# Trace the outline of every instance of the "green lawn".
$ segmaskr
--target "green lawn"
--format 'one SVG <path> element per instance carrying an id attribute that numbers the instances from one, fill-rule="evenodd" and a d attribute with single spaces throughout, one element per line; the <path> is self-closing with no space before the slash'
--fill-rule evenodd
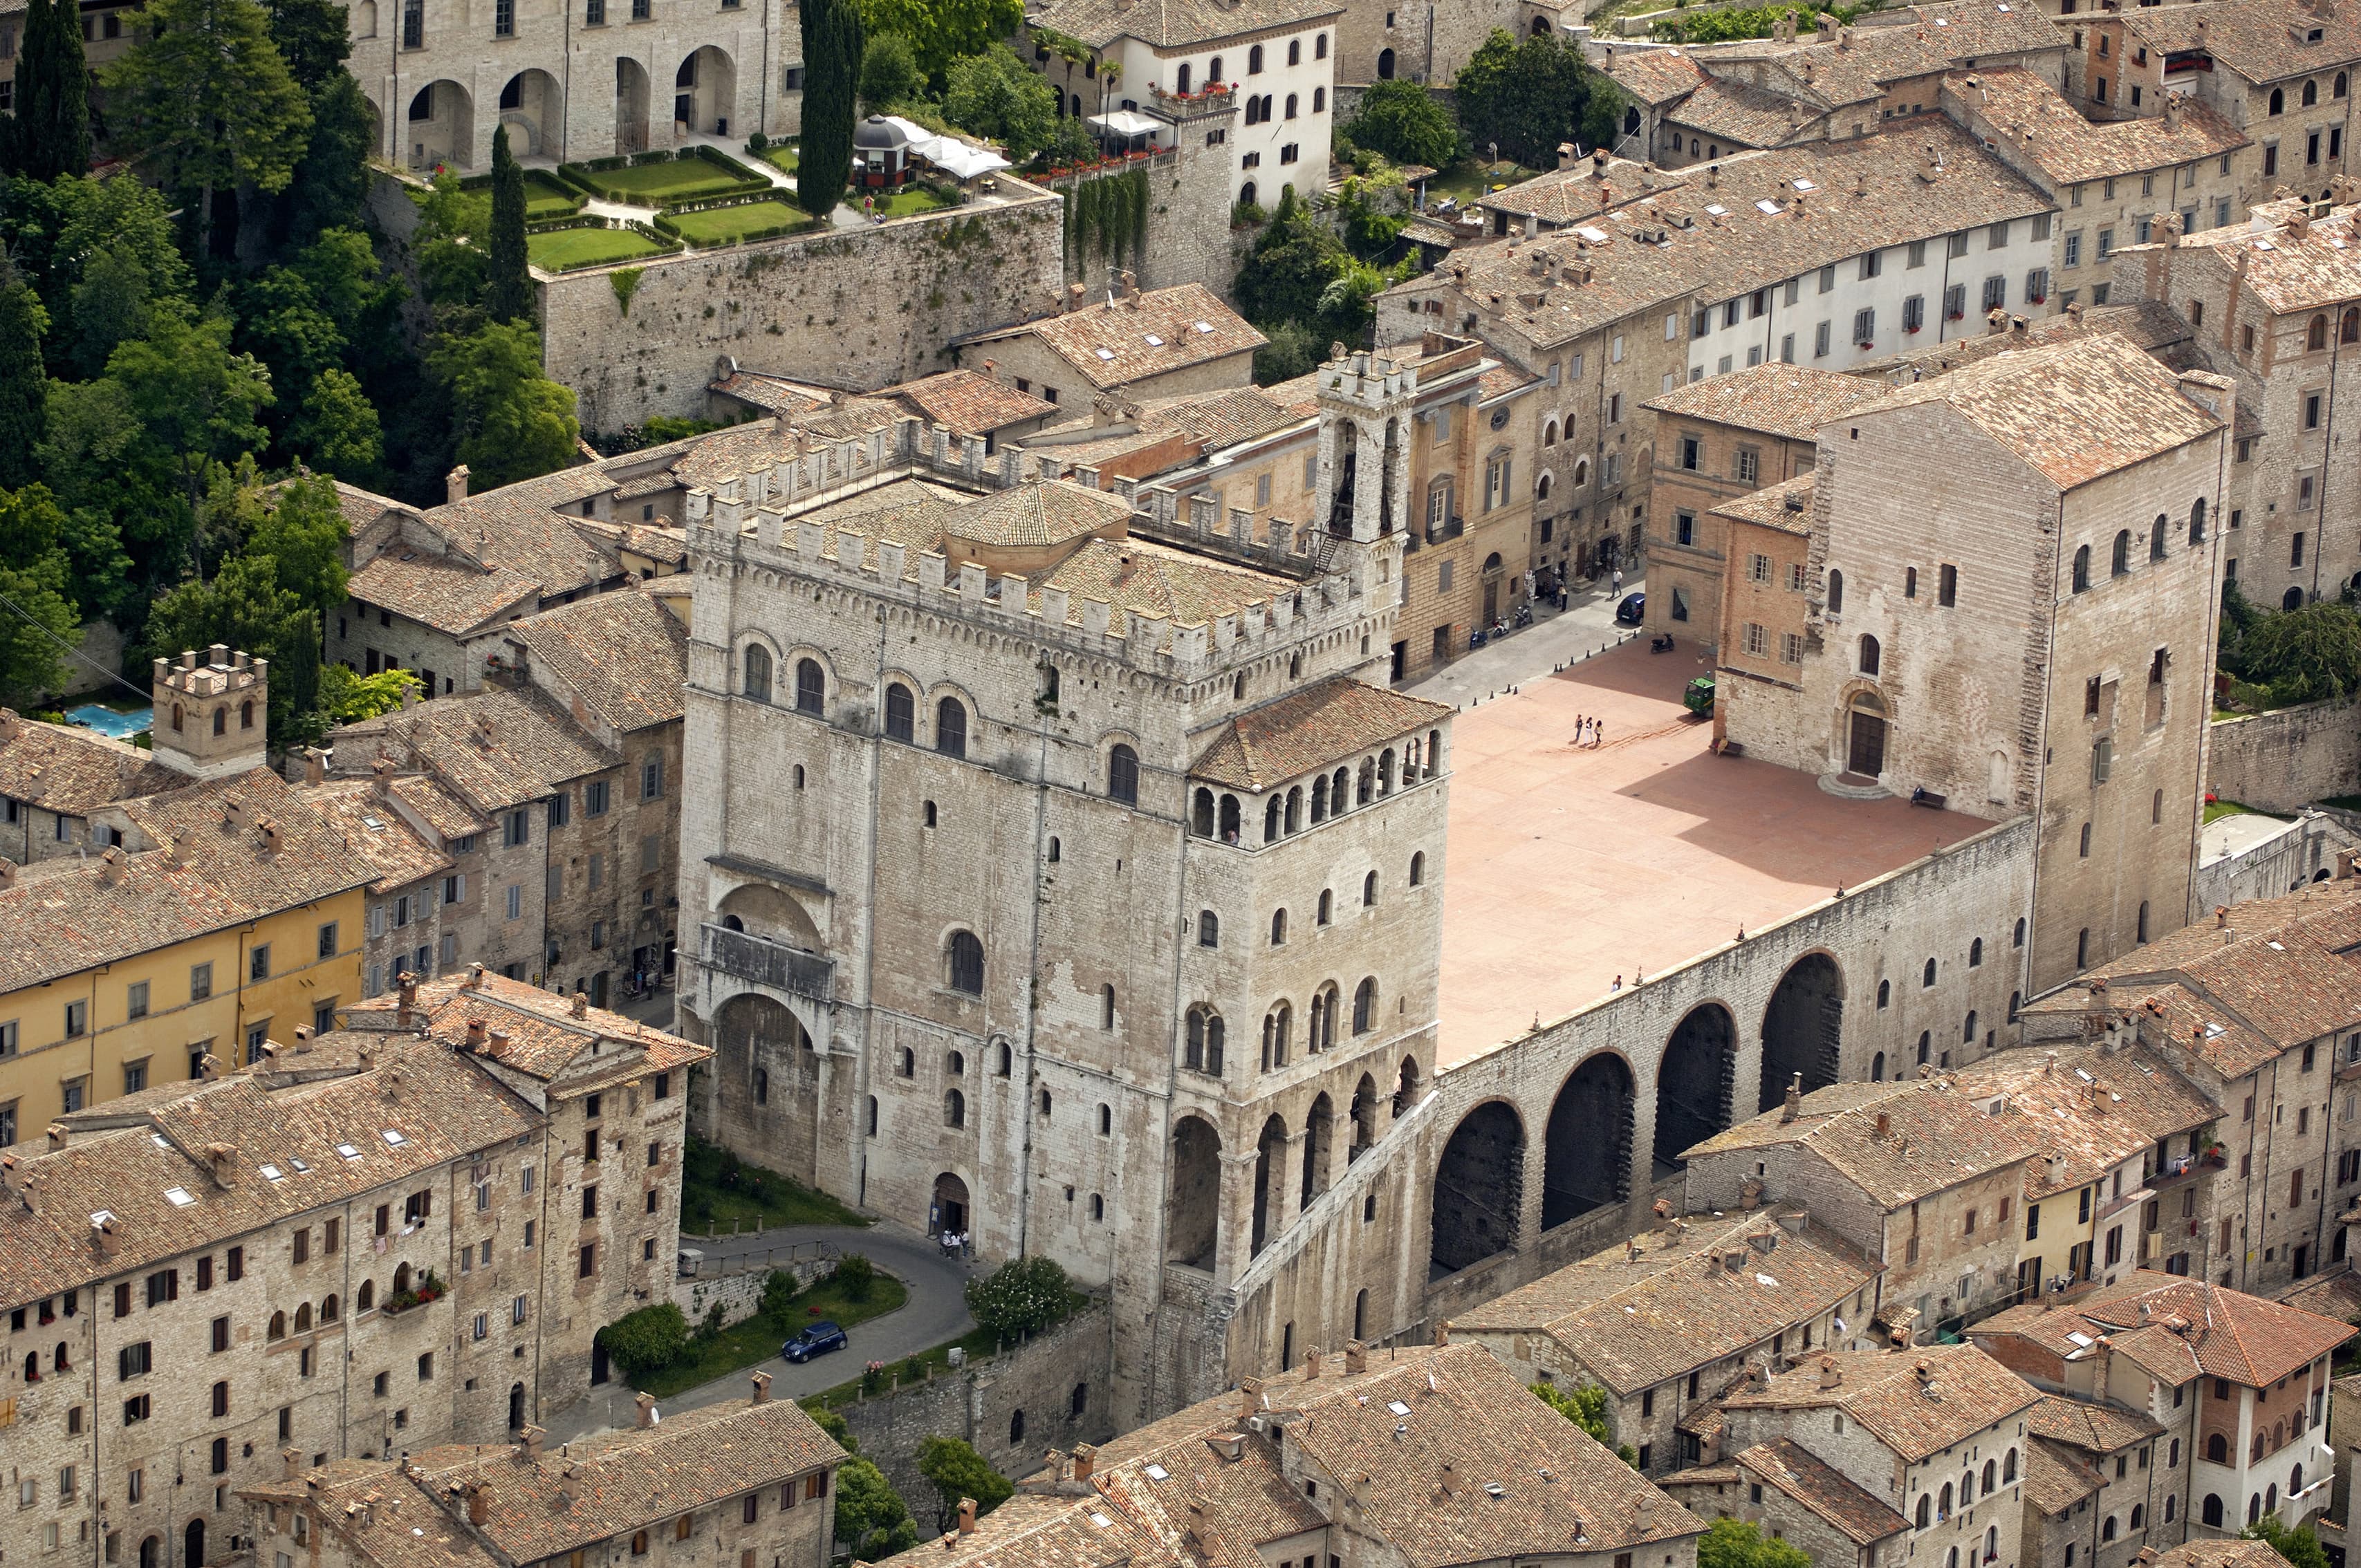
<path id="1" fill-rule="evenodd" d="M 578 210 L 583 198 L 580 192 L 556 180 L 555 176 L 539 170 L 524 170 L 523 181 L 527 199 L 526 217 L 529 222 L 567 215 Z"/>
<path id="2" fill-rule="evenodd" d="M 895 192 L 890 196 L 879 194 L 874 210 L 886 217 L 906 216 L 937 210 L 953 204 L 923 186 L 910 185 Z M 848 193 L 845 205 L 856 211 L 863 211 L 862 198 L 867 192 Z"/>
<path id="3" fill-rule="evenodd" d="M 709 1343 L 692 1340 L 688 1356 L 638 1384 L 641 1389 L 661 1399 L 776 1357 L 783 1341 L 807 1322 L 828 1318 L 847 1328 L 900 1308 L 906 1299 L 906 1288 L 899 1279 L 880 1271 L 873 1276 L 865 1299 L 856 1302 L 847 1299 L 831 1279 L 825 1279 L 794 1299 L 786 1324 L 759 1314 L 727 1330 Z"/>
<path id="4" fill-rule="evenodd" d="M 556 270 L 577 266 L 620 261 L 659 251 L 663 247 L 634 230 L 582 227 L 527 236 L 529 261 L 547 270 Z"/>
<path id="5" fill-rule="evenodd" d="M 2229 800 L 2218 800 L 2205 806 L 2202 819 L 2206 825 L 2223 818 L 2238 815 L 2257 815 L 2276 817 L 2277 814 L 2264 812 L 2240 802 Z"/>
<path id="6" fill-rule="evenodd" d="M 1004 1346 L 993 1331 L 980 1327 L 957 1339 L 944 1343 L 885 1366 L 889 1376 L 898 1372 L 901 1382 L 906 1384 L 923 1379 L 929 1365 L 939 1374 L 950 1368 L 949 1354 L 955 1346 L 963 1349 L 969 1365 L 992 1356 Z M 844 1382 L 800 1401 L 807 1409 L 815 1409 L 851 1403 L 860 1391 L 861 1378 L 857 1368 L 854 1376 Z M 1066 1317 L 1088 1305 L 1090 1298 L 1079 1290 L 1073 1294 Z"/>
<path id="7" fill-rule="evenodd" d="M 768 147 L 759 157 L 786 175 L 794 176 L 799 166 L 799 152 L 796 147 L 780 144 Z"/>
<path id="8" fill-rule="evenodd" d="M 1463 205 L 1490 190 L 1492 186 L 1515 184 L 1532 178 L 1537 171 L 1509 162 L 1485 163 L 1478 160 L 1464 160 L 1440 171 L 1426 183 L 1429 202 L 1446 196 L 1457 199 Z"/>
<path id="9" fill-rule="evenodd" d="M 646 199 L 648 204 L 659 206 L 726 192 L 743 184 L 741 178 L 699 158 L 685 158 L 642 165 L 592 171 L 588 178 L 601 189 L 622 192 L 628 200 Z"/>
<path id="10" fill-rule="evenodd" d="M 687 1236 L 730 1234 L 734 1222 L 750 1230 L 795 1225 L 866 1226 L 871 1222 L 828 1195 L 811 1190 L 781 1174 L 745 1162 L 705 1140 L 691 1135 L 686 1152 L 681 1211 L 684 1245 L 695 1245 Z"/>
<path id="11" fill-rule="evenodd" d="M 751 231 L 772 230 L 784 224 L 794 224 L 798 227 L 817 226 L 817 221 L 783 200 L 767 200 L 686 214 L 667 214 L 666 217 L 690 244 L 702 247 L 733 244 Z"/>

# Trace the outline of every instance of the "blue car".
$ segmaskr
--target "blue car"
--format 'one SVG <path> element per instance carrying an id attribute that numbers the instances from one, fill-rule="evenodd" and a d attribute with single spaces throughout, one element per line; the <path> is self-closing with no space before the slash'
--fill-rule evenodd
<path id="1" fill-rule="evenodd" d="M 1627 595 L 1620 602 L 1615 613 L 1615 619 L 1620 624 L 1637 625 L 1643 620 L 1645 596 L 1644 591 L 1635 591 Z"/>
<path id="2" fill-rule="evenodd" d="M 833 1321 L 822 1321 L 809 1325 L 784 1343 L 781 1354 L 784 1359 L 792 1363 L 802 1363 L 818 1354 L 844 1348 L 850 1343 L 845 1331 Z"/>

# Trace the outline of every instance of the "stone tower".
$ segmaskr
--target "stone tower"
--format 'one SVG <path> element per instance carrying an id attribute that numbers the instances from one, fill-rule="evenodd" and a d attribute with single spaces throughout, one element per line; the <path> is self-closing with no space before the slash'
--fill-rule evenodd
<path id="1" fill-rule="evenodd" d="M 155 760 L 194 779 L 208 780 L 236 775 L 267 763 L 268 662 L 214 643 L 201 661 L 194 651 L 183 651 L 177 663 L 163 658 L 154 660 L 151 685 L 154 706 L 152 742 Z"/>
<path id="2" fill-rule="evenodd" d="M 1333 534 L 1366 543 L 1407 530 L 1411 521 L 1401 513 L 1410 471 L 1410 422 L 1417 390 L 1416 370 L 1397 366 L 1388 353 L 1356 350 L 1346 355 L 1340 344 L 1319 373 L 1318 396 L 1322 415 L 1319 456 L 1319 505 L 1314 518 Z"/>

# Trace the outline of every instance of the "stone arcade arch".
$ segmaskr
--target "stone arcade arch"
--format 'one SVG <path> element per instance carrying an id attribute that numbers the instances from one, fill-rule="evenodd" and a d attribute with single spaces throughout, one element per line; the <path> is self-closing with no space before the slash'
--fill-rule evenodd
<path id="1" fill-rule="evenodd" d="M 710 1037 L 717 1053 L 711 1068 L 718 1077 L 717 1132 L 727 1146 L 764 1150 L 764 1162 L 807 1182 L 816 1179 L 820 1091 L 820 1060 L 807 1028 L 786 1006 L 769 995 L 743 992 L 721 1003 L 714 1016 Z"/>
<path id="2" fill-rule="evenodd" d="M 693 133 L 730 137 L 736 93 L 736 68 L 730 55 L 713 45 L 704 45 L 684 59 L 675 72 L 673 115 L 675 136 Z"/>
<path id="3" fill-rule="evenodd" d="M 1654 1168 L 1664 1175 L 1683 1168 L 1682 1152 L 1730 1125 L 1734 1118 L 1737 1062 L 1736 1023 L 1728 1009 L 1716 1002 L 1694 1007 L 1671 1035 L 1659 1067 L 1653 1142 Z"/>
<path id="4" fill-rule="evenodd" d="M 814 922 L 792 896 L 769 883 L 751 883 L 730 890 L 718 906 L 726 925 L 734 918 L 738 923 L 731 927 L 811 952 L 822 952 L 824 944 Z"/>
<path id="5" fill-rule="evenodd" d="M 1514 1107 L 1496 1099 L 1477 1106 L 1459 1122 L 1435 1167 L 1431 1199 L 1431 1277 L 1443 1277 L 1513 1245 L 1518 1237 L 1521 1213 L 1526 1132 Z"/>
<path id="6" fill-rule="evenodd" d="M 564 93 L 555 78 L 544 70 L 529 69 L 511 77 L 502 88 L 499 102 L 499 121 L 509 128 L 511 155 L 521 157 L 528 155 L 559 156 L 563 149 L 565 119 Z"/>
<path id="7" fill-rule="evenodd" d="M 1554 1102 L 1545 1134 L 1542 1226 L 1544 1230 L 1629 1196 L 1633 1144 L 1634 1099 L 1632 1072 L 1620 1056 L 1601 1052 L 1586 1058 L 1568 1078 Z"/>
<path id="8" fill-rule="evenodd" d="M 1781 1103 L 1793 1076 L 1800 1072 L 1805 1093 L 1838 1081 L 1844 983 L 1835 960 L 1824 952 L 1812 952 L 1801 958 L 1784 973 L 1763 1014 L 1761 1083 L 1757 1113 L 1767 1111 Z"/>
<path id="9" fill-rule="evenodd" d="M 1217 1131 L 1201 1116 L 1183 1116 L 1175 1126 L 1170 1164 L 1166 1231 L 1168 1261 L 1210 1271 L 1217 1255 L 1221 1175 L 1221 1141 Z"/>
<path id="10" fill-rule="evenodd" d="M 1258 1139 L 1255 1174 L 1253 1226 L 1248 1256 L 1258 1255 L 1270 1238 L 1283 1229 L 1289 1217 L 1287 1155 L 1290 1140 L 1285 1122 L 1275 1113 L 1267 1119 Z"/>
<path id="11" fill-rule="evenodd" d="M 402 149 L 412 169 L 424 170 L 443 164 L 464 170 L 474 166 L 474 101 L 467 90 L 456 81 L 445 79 L 432 82 L 411 95 L 402 129 Z"/>
<path id="12" fill-rule="evenodd" d="M 616 155 L 626 155 L 647 150 L 651 96 L 649 74 L 642 63 L 627 56 L 616 59 L 613 111 Z"/>

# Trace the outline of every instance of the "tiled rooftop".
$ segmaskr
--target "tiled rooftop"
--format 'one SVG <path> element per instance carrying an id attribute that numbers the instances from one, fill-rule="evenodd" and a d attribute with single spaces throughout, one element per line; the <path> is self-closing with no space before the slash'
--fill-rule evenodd
<path id="1" fill-rule="evenodd" d="M 2312 310 L 2361 299 L 2361 204 L 2334 206 L 2325 216 L 2312 219 L 2298 202 L 2271 202 L 2254 206 L 2247 224 L 2210 229 L 2180 238 L 2180 247 L 2204 256 L 2224 280 L 2236 273 L 2239 287 L 2250 291 L 2272 312 L 2285 313 Z M 2221 8 L 2234 8 L 2244 0 L 2221 0 Z"/>
<path id="2" fill-rule="evenodd" d="M 1711 727 L 1688 715 L 1678 700 L 1686 682 L 1708 668 L 1686 644 L 1673 657 L 1653 656 L 1639 640 L 1460 713 L 1454 720 L 1438 1065 L 1450 1065 L 1527 1032 L 1537 1013 L 1545 1021 L 1607 999 L 1616 976 L 1627 984 L 1729 945 L 1741 927 L 1754 931 L 1986 828 L 1986 823 L 1894 800 L 1850 802 L 1824 794 L 1811 776 L 1752 760 L 1708 755 Z M 1594 750 L 1572 745 L 1577 714 L 1603 720 L 1605 743 Z"/>
<path id="3" fill-rule="evenodd" d="M 400 765 L 426 767 L 478 812 L 496 812 L 546 796 L 562 784 L 620 765 L 618 755 L 586 732 L 555 700 L 537 689 L 493 689 L 423 703 L 330 732 L 331 746 L 347 739 L 368 740 Z"/>
<path id="4" fill-rule="evenodd" d="M 340 832 L 347 845 L 378 874 L 368 890 L 385 895 L 452 869 L 456 864 L 438 845 L 418 832 L 389 800 L 379 797 L 371 780 L 337 779 L 296 786 L 297 796 Z"/>
<path id="5" fill-rule="evenodd" d="M 590 716 L 617 737 L 682 718 L 686 671 L 687 628 L 645 590 L 624 590 L 591 596 L 516 622 L 506 636 L 523 646 L 537 671 L 546 671 L 569 695 L 579 698 Z"/>
<path id="6" fill-rule="evenodd" d="M 1785 1109 L 1777 1107 L 1728 1129 L 1688 1150 L 1692 1156 L 1794 1145 L 1808 1148 L 1888 1211 L 1984 1175 L 2016 1166 L 2039 1155 L 2047 1146 L 2047 1126 L 2007 1113 L 2004 1106 L 1959 1091 L 1948 1076 L 1874 1083 L 1843 1082 L 1804 1095 L 1791 1121 Z"/>
<path id="7" fill-rule="evenodd" d="M 1302 26 L 1340 14 L 1343 7 L 1330 0 L 1029 0 L 1025 19 L 1102 49 L 1119 38 L 1131 37 L 1158 48 L 1185 48 L 1279 28 Z"/>
<path id="8" fill-rule="evenodd" d="M 1910 1350 L 1810 1356 L 1799 1369 L 1771 1376 L 1763 1387 L 1744 1387 L 1721 1399 L 1723 1409 L 1839 1409 L 1907 1463 L 1915 1463 L 2027 1410 L 2041 1397 L 2032 1386 L 1972 1345 L 1927 1345 Z M 1832 1365 L 1839 1379 L 1834 1387 L 1823 1387 L 1825 1368 Z"/>
<path id="9" fill-rule="evenodd" d="M 1802 441 L 1810 441 L 1823 423 L 1831 422 L 1885 396 L 1885 389 L 1853 376 L 1773 362 L 1687 383 L 1647 400 L 1645 406 L 1662 412 Z"/>
<path id="10" fill-rule="evenodd" d="M 1202 284 L 1189 283 L 1099 302 L 964 340 L 963 349 L 986 352 L 992 341 L 1032 335 L 1077 368 L 1094 387 L 1112 388 L 1258 348 L 1268 340 Z M 1129 13 L 1135 16 L 1187 0 L 1150 0 Z M 1234 28 L 1240 12 L 1227 12 Z"/>
<path id="11" fill-rule="evenodd" d="M 1797 1443 L 1783 1439 L 1747 1449 L 1734 1457 L 1734 1465 L 1749 1479 L 1777 1488 L 1859 1545 L 1870 1546 L 1908 1529 L 1908 1519 Z"/>
<path id="12" fill-rule="evenodd" d="M 2128 1357 L 2168 1387 L 2179 1387 L 2202 1375 L 2262 1388 L 2332 1352 L 2356 1332 L 2351 1325 L 2281 1301 L 2273 1301 L 2199 1280 L 2144 1269 L 2067 1305 L 2048 1309 L 2036 1304 L 2011 1308 L 1974 1325 L 1974 1337 L 2018 1335 L 2070 1361 L 2092 1357 L 2103 1337 L 2113 1353 Z"/>
<path id="13" fill-rule="evenodd" d="M 426 1028 L 434 1037 L 454 1047 L 467 1045 L 471 1025 L 482 1024 L 487 1043 L 473 1052 L 478 1058 L 533 1079 L 579 1089 L 581 1078 L 665 1070 L 706 1059 L 712 1051 L 625 1016 L 586 1004 L 577 1015 L 574 999 L 476 967 L 463 972 L 417 981 L 414 1001 L 406 1003 L 397 991 L 345 1008 L 349 1025 L 356 1029 Z M 504 1047 L 489 1039 L 495 1033 L 508 1036 Z"/>
<path id="14" fill-rule="evenodd" d="M 972 369 L 956 369 L 884 389 L 877 396 L 902 403 L 924 419 L 946 426 L 956 438 L 980 434 L 1056 413 L 1057 406 L 995 378 Z"/>
<path id="15" fill-rule="evenodd" d="M 1190 770 L 1190 778 L 1257 792 L 1342 762 L 1436 726 L 1453 713 L 1451 707 L 1345 676 L 1317 683 L 1235 718 L 1221 727 Z"/>
<path id="16" fill-rule="evenodd" d="M 2302 0 L 2220 0 L 2202 7 L 2178 6 L 2158 11 L 2127 10 L 2122 16 L 2129 36 L 2161 54 L 2199 53 L 2258 85 L 2332 70 L 2361 57 L 2361 17 L 2348 5 L 2315 7 Z M 2314 27 L 2323 34 L 2318 42 L 2306 41 Z"/>
<path id="17" fill-rule="evenodd" d="M 2101 123 L 2088 121 L 2045 76 L 2024 69 L 1981 69 L 1947 77 L 1946 87 L 1989 124 L 1993 131 L 2059 186 L 2179 168 L 2246 147 L 2249 140 L 2227 120 L 2195 97 L 2169 99 L 2173 113 Z"/>
<path id="18" fill-rule="evenodd" d="M 537 606 L 542 586 L 533 576 L 513 570 L 480 567 L 459 556 L 407 553 L 380 554 L 365 562 L 350 577 L 347 590 L 351 597 L 371 606 L 379 606 L 455 637 L 465 637 L 495 621 L 533 611 Z"/>
<path id="19" fill-rule="evenodd" d="M 2032 1046 L 2004 1050 L 1949 1077 L 1955 1095 L 1976 1101 L 2002 1095 L 2010 1116 L 2032 1119 L 2049 1159 L 2029 1168 L 2024 1195 L 2028 1201 L 2088 1184 L 2164 1141 L 2211 1124 L 2222 1113 L 2158 1053 L 2139 1045 L 2111 1052 L 2090 1044 L 2052 1047 Z"/>
<path id="20" fill-rule="evenodd" d="M 1127 525 L 1131 506 L 1122 498 L 1070 481 L 1036 478 L 966 503 L 942 520 L 942 533 L 950 538 L 983 547 L 1024 548 L 1055 547 L 1111 532 L 1120 533 Z"/>
<path id="21" fill-rule="evenodd" d="M 13 710 L 0 709 L 0 795 L 59 814 L 84 817 L 96 807 L 131 795 L 170 789 L 187 781 L 138 748 L 72 726 L 45 723 L 20 718 Z"/>
<path id="22" fill-rule="evenodd" d="M 2189 323 L 2163 302 L 2145 300 L 2096 307 L 2070 306 L 2061 313 L 2028 321 L 2020 316 L 2009 318 L 2004 330 L 1988 330 L 1980 335 L 1957 338 L 1855 365 L 1846 374 L 1859 378 L 1883 379 L 1894 384 L 1936 376 L 1990 356 L 2070 339 L 2114 333 L 2175 369 L 2201 368 Z"/>

